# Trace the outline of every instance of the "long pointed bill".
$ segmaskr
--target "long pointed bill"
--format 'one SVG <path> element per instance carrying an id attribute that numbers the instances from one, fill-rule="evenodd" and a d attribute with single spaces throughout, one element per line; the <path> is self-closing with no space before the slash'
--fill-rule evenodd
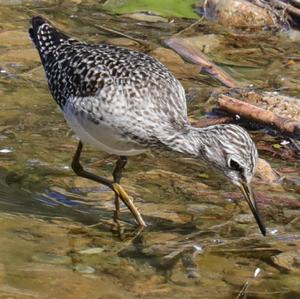
<path id="1" fill-rule="evenodd" d="M 250 187 L 247 183 L 241 182 L 239 186 L 254 216 L 262 234 L 265 236 L 266 234 L 266 228 L 258 210 L 254 195 Z"/>

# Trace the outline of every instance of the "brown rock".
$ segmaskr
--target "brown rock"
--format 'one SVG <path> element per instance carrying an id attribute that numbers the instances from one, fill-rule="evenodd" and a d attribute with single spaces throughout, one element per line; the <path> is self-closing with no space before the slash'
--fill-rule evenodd
<path id="1" fill-rule="evenodd" d="M 274 171 L 269 163 L 263 159 L 260 158 L 258 161 L 256 168 L 255 175 L 255 177 L 259 179 L 261 182 L 269 184 L 275 184 L 279 182 L 280 176 L 277 172 Z"/>
<path id="2" fill-rule="evenodd" d="M 209 19 L 215 20 L 220 24 L 229 27 L 258 27 L 269 26 L 274 25 L 273 19 L 269 13 L 265 10 L 247 1 L 243 0 L 207 0 L 204 4 L 204 8 L 205 16 Z"/>
<path id="3" fill-rule="evenodd" d="M 295 250 L 297 251 L 290 251 L 281 253 L 275 256 L 271 257 L 272 261 L 278 266 L 283 269 L 290 272 L 295 272 L 300 273 L 300 250 Z"/>

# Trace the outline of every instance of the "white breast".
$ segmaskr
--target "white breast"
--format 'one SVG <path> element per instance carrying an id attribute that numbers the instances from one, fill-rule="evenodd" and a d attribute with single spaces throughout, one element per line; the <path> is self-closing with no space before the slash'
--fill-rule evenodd
<path id="1" fill-rule="evenodd" d="M 64 108 L 64 117 L 68 124 L 74 132 L 80 139 L 84 143 L 88 143 L 99 149 L 108 153 L 123 156 L 130 156 L 139 154 L 148 150 L 127 139 L 121 136 L 120 132 L 116 129 L 103 122 L 96 124 L 83 114 L 78 114 L 74 113 L 74 109 L 72 105 L 67 104 Z"/>

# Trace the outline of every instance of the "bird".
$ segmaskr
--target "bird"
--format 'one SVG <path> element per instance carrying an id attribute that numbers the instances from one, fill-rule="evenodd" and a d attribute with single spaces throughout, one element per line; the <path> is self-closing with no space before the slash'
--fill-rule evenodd
<path id="1" fill-rule="evenodd" d="M 115 201 L 114 221 L 119 220 L 120 200 L 128 207 L 140 228 L 147 225 L 132 200 L 120 184 L 124 168 L 129 157 L 143 153 L 150 150 L 169 151 L 201 161 L 222 174 L 241 190 L 254 216 L 262 234 L 266 236 L 266 228 L 257 205 L 255 195 L 250 185 L 258 159 L 258 154 L 255 144 L 245 129 L 233 124 L 214 125 L 203 128 L 193 127 L 188 120 L 186 98 L 184 88 L 171 72 L 158 60 L 142 52 L 103 43 L 99 44 L 90 44 L 68 36 L 42 16 L 34 16 L 31 20 L 29 35 L 38 52 L 44 68 L 50 91 L 63 114 L 66 121 L 79 139 L 78 146 L 72 161 L 72 168 L 77 175 L 100 183 L 110 188 L 115 194 Z M 84 144 L 90 144 L 99 150 L 119 156 L 114 169 L 111 180 L 86 171 L 81 164 L 80 159 Z"/>

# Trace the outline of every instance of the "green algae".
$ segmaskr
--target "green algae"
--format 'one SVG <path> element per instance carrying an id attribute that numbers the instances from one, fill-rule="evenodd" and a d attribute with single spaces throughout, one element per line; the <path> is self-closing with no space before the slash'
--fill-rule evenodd
<path id="1" fill-rule="evenodd" d="M 196 19 L 200 17 L 194 12 L 191 5 L 199 1 L 192 0 L 166 0 L 162 1 L 158 0 L 127 0 L 123 1 L 115 0 L 108 0 L 102 7 L 106 9 L 116 13 L 123 14 L 127 13 L 144 12 L 148 12 L 167 17 L 180 17 L 185 18 Z"/>

